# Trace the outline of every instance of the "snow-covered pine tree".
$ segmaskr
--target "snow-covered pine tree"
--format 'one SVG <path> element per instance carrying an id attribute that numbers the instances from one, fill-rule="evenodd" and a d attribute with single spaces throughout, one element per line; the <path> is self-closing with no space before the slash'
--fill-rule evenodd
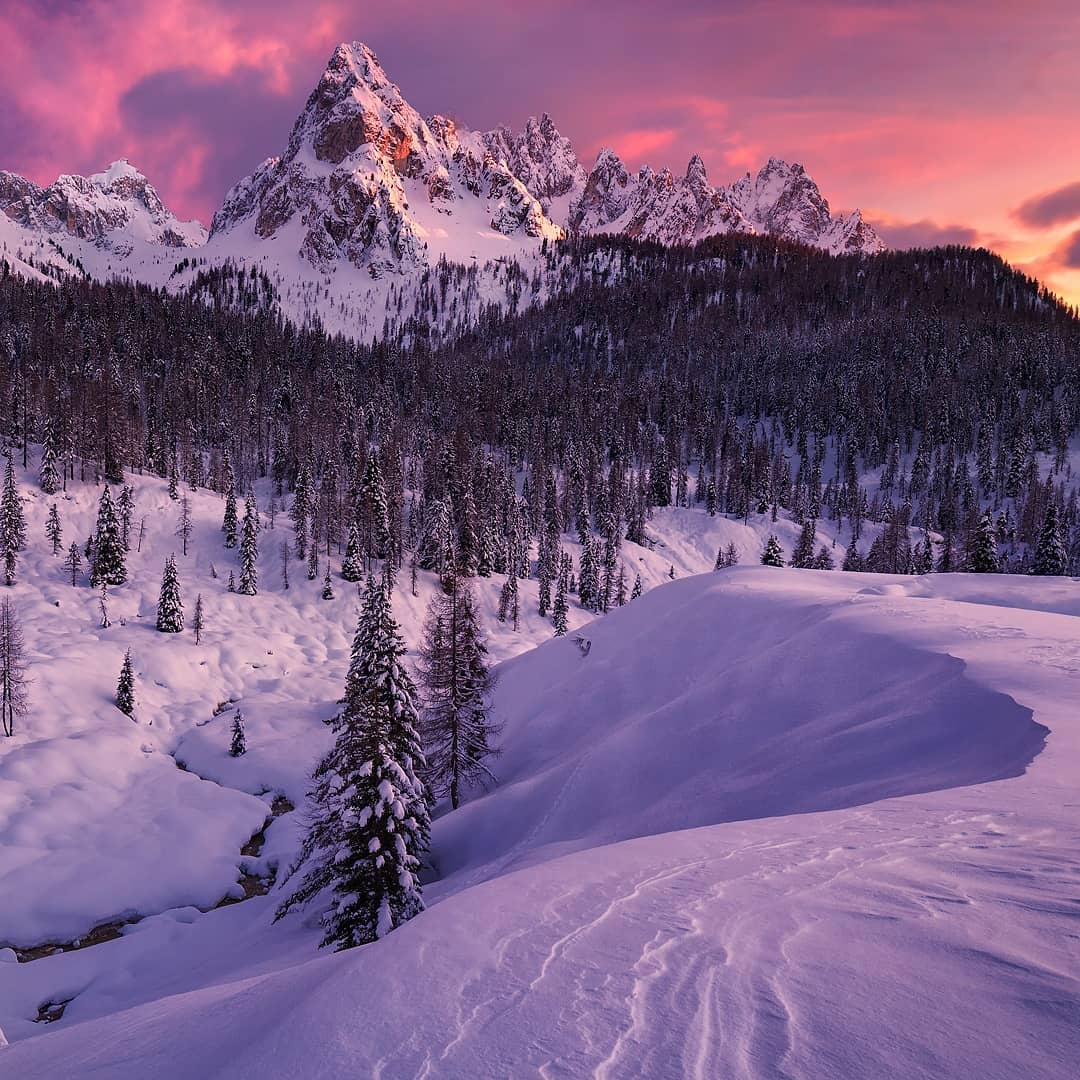
<path id="1" fill-rule="evenodd" d="M 996 532 L 990 511 L 986 510 L 981 517 L 972 537 L 968 558 L 969 570 L 975 573 L 997 573 L 999 569 Z"/>
<path id="2" fill-rule="evenodd" d="M 425 508 L 423 516 L 423 531 L 417 551 L 417 564 L 423 569 L 437 572 L 441 578 L 456 561 L 454 531 L 449 507 L 445 499 L 436 499 Z"/>
<path id="3" fill-rule="evenodd" d="M 405 649 L 382 582 L 371 577 L 366 587 L 361 617 L 353 645 L 342 710 L 332 721 L 336 743 L 315 770 L 311 800 L 312 822 L 291 876 L 306 866 L 304 877 L 276 912 L 278 918 L 329 888 L 330 906 L 323 916 L 323 945 L 343 949 L 377 940 L 424 909 L 418 873 L 430 830 L 426 794 L 419 776 L 425 765 L 418 736 L 414 686 L 402 659 Z"/>
<path id="4" fill-rule="evenodd" d="M 54 557 L 59 554 L 62 546 L 63 530 L 57 506 L 54 502 L 50 507 L 46 525 L 46 535 L 51 544 Z"/>
<path id="5" fill-rule="evenodd" d="M 236 548 L 238 540 L 238 517 L 234 475 L 228 453 L 226 453 L 223 474 L 225 489 L 225 504 L 221 528 L 224 534 L 224 547 L 229 548 Z"/>
<path id="6" fill-rule="evenodd" d="M 175 564 L 175 557 L 171 554 L 166 561 L 162 578 L 157 611 L 156 627 L 159 632 L 174 633 L 182 632 L 184 626 L 183 608 L 179 581 Z"/>
<path id="7" fill-rule="evenodd" d="M 130 545 L 130 536 L 134 510 L 135 506 L 134 491 L 131 486 L 126 485 L 122 487 L 120 496 L 117 502 L 117 507 L 119 519 L 121 540 L 124 550 L 128 552 Z"/>
<path id="8" fill-rule="evenodd" d="M 201 644 L 201 634 L 204 628 L 204 615 L 203 600 L 200 592 L 197 596 L 193 612 L 192 625 L 196 645 Z"/>
<path id="9" fill-rule="evenodd" d="M 306 462 L 300 465 L 297 475 L 294 497 L 290 512 L 295 528 L 295 550 L 298 558 L 305 558 L 307 553 L 307 533 L 309 517 L 313 513 L 315 495 L 314 484 L 309 466 Z"/>
<path id="10" fill-rule="evenodd" d="M 134 686 L 134 673 L 130 648 L 125 653 L 120 673 L 116 692 L 115 703 L 118 709 L 127 716 L 132 717 L 135 703 Z"/>
<path id="11" fill-rule="evenodd" d="M 182 553 L 185 557 L 188 553 L 188 547 L 193 529 L 190 498 L 185 493 L 180 500 L 180 512 L 174 534 L 182 541 Z"/>
<path id="12" fill-rule="evenodd" d="M 784 565 L 784 559 L 783 550 L 776 536 L 770 534 L 767 539 L 762 552 L 761 563 L 766 566 L 781 567 Z"/>
<path id="13" fill-rule="evenodd" d="M 334 593 L 332 585 L 330 563 L 328 558 L 327 562 L 323 585 L 321 594 L 321 598 L 325 600 L 330 600 L 334 599 Z"/>
<path id="14" fill-rule="evenodd" d="M 615 602 L 618 607 L 625 606 L 628 600 L 626 574 L 625 567 L 620 563 L 618 576 L 616 580 Z"/>
<path id="15" fill-rule="evenodd" d="M 856 537 L 853 532 L 851 540 L 846 550 L 841 566 L 842 571 L 855 572 L 861 571 L 864 567 L 862 555 L 859 550 Z"/>
<path id="16" fill-rule="evenodd" d="M 13 461 L 10 455 L 7 459 L 3 489 L 0 495 L 0 540 L 5 551 L 10 550 L 21 552 L 26 546 L 26 526 L 21 499 L 16 481 Z"/>
<path id="17" fill-rule="evenodd" d="M 245 504 L 245 511 L 242 525 L 239 556 L 240 560 L 240 575 L 237 591 L 243 595 L 254 596 L 258 590 L 258 575 L 257 564 L 258 554 L 257 533 L 258 529 L 257 514 L 253 498 L 249 496 Z"/>
<path id="18" fill-rule="evenodd" d="M 555 596 L 552 609 L 552 620 L 555 636 L 564 636 L 568 630 L 568 618 L 567 577 L 566 571 L 562 570 L 557 579 Z M 622 601 L 625 602 L 625 594 Z"/>
<path id="19" fill-rule="evenodd" d="M 643 587 L 642 586 L 642 581 L 639 573 L 635 576 L 635 581 L 631 591 L 631 600 L 635 599 L 641 596 Z"/>
<path id="20" fill-rule="evenodd" d="M 810 517 L 803 525 L 800 535 L 790 561 L 791 566 L 797 568 L 813 568 L 815 559 L 816 521 Z"/>
<path id="21" fill-rule="evenodd" d="M 377 453 L 373 449 L 368 455 L 357 493 L 356 504 L 356 516 L 363 554 L 370 558 L 385 558 L 389 552 L 390 536 L 386 489 Z"/>
<path id="22" fill-rule="evenodd" d="M 419 665 L 424 707 L 421 716 L 421 735 L 427 761 L 425 778 L 435 797 L 449 796 L 453 809 L 459 807 L 464 786 L 492 778 L 485 761 L 496 752 L 492 744 L 499 727 L 490 718 L 490 695 L 492 684 L 487 648 L 475 601 L 469 586 L 453 570 L 448 576 L 443 591 L 434 595 L 428 610 Z"/>
<path id="23" fill-rule="evenodd" d="M 238 708 L 234 714 L 231 731 L 230 756 L 234 757 L 239 757 L 246 753 L 246 738 L 242 711 Z"/>
<path id="24" fill-rule="evenodd" d="M 320 557 L 319 548 L 319 541 L 318 518 L 313 515 L 311 526 L 311 533 L 307 566 L 307 576 L 309 580 L 315 580 L 319 574 L 319 561 Z"/>
<path id="25" fill-rule="evenodd" d="M 97 586 L 103 583 L 110 585 L 123 585 L 127 579 L 125 554 L 116 513 L 109 488 L 106 483 L 100 499 L 96 530 L 93 537 L 90 576 L 91 584 Z"/>
<path id="26" fill-rule="evenodd" d="M 960 568 L 957 564 L 957 555 L 954 535 L 951 529 L 946 529 L 943 534 L 936 566 L 936 573 L 951 573 Z"/>
<path id="27" fill-rule="evenodd" d="M 1067 557 L 1056 503 L 1052 498 L 1048 505 L 1043 525 L 1036 546 L 1031 574 L 1046 576 L 1060 576 L 1067 573 Z"/>
<path id="28" fill-rule="evenodd" d="M 341 576 L 345 581 L 354 582 L 362 580 L 364 571 L 364 560 L 358 527 L 354 523 L 349 529 L 345 552 L 342 563 Z"/>
<path id="29" fill-rule="evenodd" d="M 43 451 L 39 471 L 39 486 L 45 494 L 54 494 L 60 489 L 61 479 L 58 472 L 52 424 L 46 421 L 43 439 Z"/>
<path id="30" fill-rule="evenodd" d="M 71 585 L 74 587 L 78 584 L 78 579 L 81 573 L 83 563 L 82 554 L 78 543 L 73 542 L 69 547 L 67 556 L 62 566 L 66 576 L 70 578 Z"/>

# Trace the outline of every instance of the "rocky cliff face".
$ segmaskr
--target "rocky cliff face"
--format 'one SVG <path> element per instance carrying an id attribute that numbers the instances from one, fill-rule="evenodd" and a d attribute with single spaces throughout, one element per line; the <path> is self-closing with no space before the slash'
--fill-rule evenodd
<path id="1" fill-rule="evenodd" d="M 206 232 L 198 222 L 180 222 L 162 203 L 156 191 L 144 175 L 124 160 L 119 160 L 103 172 L 89 176 L 63 175 L 44 189 L 13 173 L 0 172 L 0 209 L 8 218 L 27 229 L 46 234 L 65 234 L 100 246 L 121 249 L 137 240 L 150 244 L 176 248 L 199 246 L 206 240 Z"/>
<path id="2" fill-rule="evenodd" d="M 519 134 L 502 127 L 484 134 L 462 129 L 443 116 L 421 117 L 387 76 L 372 51 L 361 43 L 339 45 L 295 124 L 285 151 L 233 188 L 213 220 L 211 236 L 247 231 L 267 240 L 293 228 L 301 257 L 324 270 L 340 259 L 375 272 L 416 268 L 443 254 L 451 258 L 475 254 L 477 238 L 489 232 L 519 243 L 583 233 L 610 232 L 667 244 L 687 243 L 728 232 L 769 233 L 839 251 L 875 252 L 883 246 L 857 213 L 848 218 L 832 217 L 826 200 L 802 167 L 772 159 L 754 178 L 749 175 L 728 188 L 710 185 L 702 158 L 693 156 L 684 176 L 645 168 L 631 175 L 612 150 L 602 150 L 591 171 L 583 169 L 570 143 L 547 114 L 529 120 Z"/>
<path id="3" fill-rule="evenodd" d="M 603 149 L 586 180 L 582 194 L 570 210 L 567 225 L 572 233 L 619 233 L 667 244 L 690 243 L 712 236 L 734 232 L 770 234 L 825 248 L 835 253 L 872 253 L 884 247 L 858 211 L 846 216 L 833 216 L 824 197 L 802 166 L 772 159 L 753 177 L 750 173 L 729 187 L 713 187 L 708 180 L 703 160 L 695 154 L 681 179 L 665 169 L 656 174 L 646 166 L 632 176 L 612 150 Z"/>
<path id="4" fill-rule="evenodd" d="M 683 175 L 644 167 L 632 174 L 612 150 L 602 149 L 590 171 L 583 168 L 571 144 L 547 114 L 529 119 L 522 130 L 469 131 L 442 116 L 421 117 L 389 79 L 373 52 L 361 43 L 339 45 L 293 126 L 285 150 L 234 186 L 213 218 L 207 261 L 252 259 L 280 267 L 291 261 L 294 275 L 303 280 L 347 266 L 375 275 L 418 270 L 444 256 L 457 263 L 514 255 L 569 234 L 615 233 L 665 244 L 684 244 L 731 232 L 772 234 L 840 253 L 874 253 L 884 246 L 858 212 L 837 216 L 803 167 L 775 159 L 729 186 L 712 186 L 701 157 L 692 157 Z M 0 210 L 28 238 L 65 233 L 101 256 L 89 273 L 120 273 L 160 281 L 160 248 L 201 246 L 208 234 L 197 222 L 183 223 L 168 211 L 145 176 L 123 160 L 92 176 L 63 176 L 44 189 L 13 173 L 0 172 Z"/>
<path id="5" fill-rule="evenodd" d="M 481 135 L 457 129 L 453 122 L 439 115 L 424 120 L 391 83 L 371 50 L 359 43 L 338 46 L 294 126 L 284 155 L 265 162 L 257 172 L 232 189 L 212 222 L 212 237 L 249 227 L 257 238 L 268 239 L 288 225 L 296 225 L 301 257 L 324 269 L 340 258 L 373 271 L 416 268 L 453 246 L 451 233 L 489 230 L 501 236 L 558 239 L 564 232 L 546 216 L 539 201 Z"/>

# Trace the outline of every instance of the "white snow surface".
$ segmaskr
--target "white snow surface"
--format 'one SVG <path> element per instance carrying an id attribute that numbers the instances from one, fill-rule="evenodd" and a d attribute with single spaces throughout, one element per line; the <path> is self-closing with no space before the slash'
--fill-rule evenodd
<path id="1" fill-rule="evenodd" d="M 144 551 L 131 553 L 132 584 L 111 590 L 109 630 L 97 627 L 95 593 L 66 583 L 40 535 L 50 498 L 24 484 L 31 539 L 11 595 L 23 619 L 33 679 L 33 712 L 0 748 L 0 945 L 69 940 L 106 919 L 142 914 L 117 940 L 20 964 L 0 955 L 0 1076 L 140 1079 L 147 1078 L 626 1076 L 1070 1078 L 1080 1049 L 1080 650 L 1078 581 L 940 574 L 916 579 L 753 566 L 762 535 L 776 528 L 789 551 L 795 526 L 753 518 L 746 524 L 692 510 L 666 510 L 651 522 L 654 550 L 624 546 L 624 563 L 655 589 L 595 622 L 574 607 L 570 636 L 552 641 L 526 581 L 520 634 L 493 619 L 501 578 L 476 582 L 500 667 L 494 707 L 503 724 L 497 786 L 436 820 L 428 911 L 376 944 L 333 955 L 318 952 L 317 910 L 271 922 L 281 892 L 204 912 L 235 888 L 240 868 L 259 873 L 292 860 L 302 835 L 305 777 L 328 743 L 324 720 L 340 694 L 358 598 L 339 578 L 330 602 L 294 559 L 290 591 L 279 587 L 277 544 L 289 538 L 284 515 L 260 533 L 260 596 L 229 595 L 223 582 L 236 557 L 221 546 L 219 497 L 191 492 L 197 532 L 189 556 L 177 555 L 188 616 L 198 590 L 208 610 L 205 639 L 155 633 L 152 620 L 162 560 L 173 549 L 176 508 L 157 479 L 134 478 Z M 98 487 L 77 482 L 59 503 L 67 541 L 89 534 Z M 434 582 L 424 574 L 417 598 L 400 581 L 393 607 L 414 644 Z M 110 703 L 124 648 L 135 655 L 138 705 L 134 723 Z M 264 824 L 275 792 L 302 807 L 273 821 L 258 859 L 240 856 L 239 847 Z M 236 760 L 226 754 L 233 707 L 244 710 L 249 753 Z M 744 566 L 699 575 L 730 540 L 740 548 Z M 70 1001 L 61 1020 L 35 1025 L 39 1006 Z"/>

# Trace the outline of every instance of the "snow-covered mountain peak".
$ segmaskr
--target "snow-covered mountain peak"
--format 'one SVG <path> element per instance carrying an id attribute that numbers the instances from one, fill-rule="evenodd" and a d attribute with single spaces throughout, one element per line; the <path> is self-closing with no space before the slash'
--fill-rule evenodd
<path id="1" fill-rule="evenodd" d="M 180 222 L 164 204 L 146 176 L 124 158 L 110 164 L 104 171 L 90 175 L 64 174 L 44 189 L 15 173 L 0 172 L 0 209 L 10 220 L 36 232 L 50 234 L 65 232 L 78 239 L 91 241 L 98 246 L 113 249 L 122 254 L 136 244 L 169 247 L 190 247 L 202 245 L 207 232 L 198 221 Z"/>
<path id="2" fill-rule="evenodd" d="M 444 254 L 461 262 L 484 251 L 485 256 L 507 252 L 506 239 L 520 244 L 562 236 L 562 230 L 546 217 L 540 203 L 504 161 L 495 157 L 486 137 L 460 128 L 443 116 L 424 120 L 386 75 L 373 51 L 361 42 L 338 45 L 293 128 L 286 152 L 234 187 L 213 220 L 212 235 L 231 234 L 298 245 L 300 258 L 322 270 L 330 270 L 342 260 L 375 273 L 418 267 Z"/>

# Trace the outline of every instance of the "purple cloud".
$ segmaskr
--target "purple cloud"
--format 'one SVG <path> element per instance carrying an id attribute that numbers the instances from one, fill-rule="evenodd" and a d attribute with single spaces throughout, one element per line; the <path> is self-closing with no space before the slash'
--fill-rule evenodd
<path id="1" fill-rule="evenodd" d="M 245 65 L 221 77 L 193 68 L 165 69 L 144 77 L 121 96 L 118 110 L 128 132 L 138 140 L 148 158 L 134 162 L 151 178 L 168 176 L 177 146 L 208 150 L 186 193 L 188 202 L 212 206 L 219 205 L 225 192 L 266 158 L 284 148 L 291 125 L 302 106 L 305 95 L 275 93 L 262 71 Z"/>
<path id="2" fill-rule="evenodd" d="M 1058 251 L 1058 256 L 1061 266 L 1068 269 L 1080 269 L 1080 230 L 1076 230 L 1066 241 Z"/>
<path id="3" fill-rule="evenodd" d="M 977 244 L 979 237 L 978 231 L 970 226 L 958 224 L 939 224 L 928 219 L 923 219 L 918 221 L 906 222 L 899 221 L 884 224 L 873 222 L 874 227 L 888 247 L 897 249 L 924 248 L 952 245 L 964 245 L 973 246 Z"/>
<path id="4" fill-rule="evenodd" d="M 1037 228 L 1058 225 L 1080 218 L 1080 180 L 1027 200 L 1013 211 L 1013 215 L 1020 221 L 1028 226 Z"/>

